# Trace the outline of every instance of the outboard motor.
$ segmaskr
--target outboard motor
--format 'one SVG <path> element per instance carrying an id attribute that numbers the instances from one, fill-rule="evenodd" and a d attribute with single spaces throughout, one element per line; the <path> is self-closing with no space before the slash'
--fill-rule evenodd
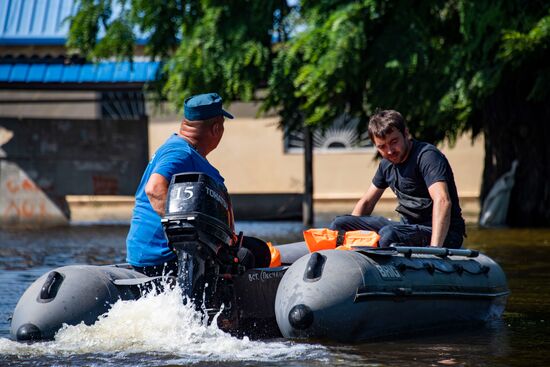
<path id="1" fill-rule="evenodd" d="M 273 306 L 278 285 L 286 269 L 282 267 L 270 269 L 271 253 L 266 243 L 257 238 L 234 234 L 234 222 L 231 202 L 226 189 L 204 173 L 186 173 L 173 176 L 168 191 L 165 215 L 162 223 L 170 248 L 178 254 L 178 283 L 184 294 L 184 303 L 191 299 L 197 309 L 201 310 L 210 317 L 219 314 L 217 321 L 219 327 L 228 332 L 243 335 L 248 332 L 264 336 L 279 336 L 280 332 L 277 325 Z"/>
<path id="2" fill-rule="evenodd" d="M 217 312 L 222 303 L 231 304 L 232 295 L 227 292 L 225 288 L 221 291 L 215 291 L 228 275 L 242 273 L 237 254 L 237 239 L 234 233 L 234 222 L 230 198 L 224 186 L 219 184 L 206 174 L 202 173 L 181 173 L 173 176 L 168 191 L 165 216 L 161 221 L 171 249 L 177 253 L 178 259 L 178 282 L 183 291 L 183 294 L 200 306 L 206 307 L 210 314 Z"/>

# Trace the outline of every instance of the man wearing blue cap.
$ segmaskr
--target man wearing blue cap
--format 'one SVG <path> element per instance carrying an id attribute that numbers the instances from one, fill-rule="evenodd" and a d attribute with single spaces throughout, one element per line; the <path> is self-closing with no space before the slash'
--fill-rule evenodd
<path id="1" fill-rule="evenodd" d="M 224 123 L 225 117 L 233 119 L 233 116 L 222 108 L 222 99 L 216 92 L 191 96 L 184 101 L 184 116 L 178 133 L 173 134 L 154 154 L 145 170 L 135 196 L 135 204 L 129 232 L 126 240 L 127 248 L 127 262 L 137 270 L 149 276 L 158 275 L 172 271 L 172 276 L 177 273 L 176 255 L 168 247 L 161 223 L 161 217 L 164 213 L 167 194 L 170 180 L 174 174 L 186 172 L 204 172 L 223 185 L 224 179 L 217 170 L 207 161 L 206 156 L 217 147 L 224 133 Z"/>

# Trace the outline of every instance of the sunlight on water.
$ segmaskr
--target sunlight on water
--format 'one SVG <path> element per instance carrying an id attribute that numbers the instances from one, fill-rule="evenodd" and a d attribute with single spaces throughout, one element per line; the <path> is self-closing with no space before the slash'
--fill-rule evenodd
<path id="1" fill-rule="evenodd" d="M 183 305 L 179 286 L 160 294 L 151 293 L 135 301 L 119 301 L 92 326 L 81 324 L 74 326 L 65 326 L 56 335 L 54 341 L 29 344 L 15 342 L 4 338 L 0 338 L 0 354 L 7 354 L 23 356 L 56 355 L 68 355 L 92 353 L 108 353 L 117 354 L 148 353 L 163 354 L 177 358 L 178 362 L 225 361 L 272 361 L 312 359 L 324 359 L 328 353 L 324 347 L 316 345 L 274 341 L 253 341 L 246 338 L 240 339 L 227 334 L 214 325 L 207 325 L 201 314 L 195 311 L 191 306 Z"/>

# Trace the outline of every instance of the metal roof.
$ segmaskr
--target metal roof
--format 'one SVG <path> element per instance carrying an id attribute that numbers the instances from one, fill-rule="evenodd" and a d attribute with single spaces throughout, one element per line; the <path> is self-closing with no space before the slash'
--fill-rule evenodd
<path id="1" fill-rule="evenodd" d="M 65 21 L 67 17 L 75 14 L 77 9 L 77 0 L 0 0 L 0 45 L 64 45 L 66 41 L 70 25 L 68 21 Z M 137 43 L 142 44 L 146 42 L 146 35 L 140 33 L 136 30 Z M 115 3 L 112 9 L 113 13 L 113 17 L 120 13 L 121 9 L 119 4 Z M 104 30 L 100 28 L 99 39 L 104 34 Z"/>
<path id="2" fill-rule="evenodd" d="M 76 11 L 75 2 L 72 0 L 2 0 L 0 3 L 0 44 L 10 44 L 21 45 L 30 44 L 53 45 L 64 45 L 69 28 L 69 23 L 64 21 L 68 16 L 72 15 Z"/>
<path id="3" fill-rule="evenodd" d="M 0 83 L 75 83 L 79 84 L 86 83 L 143 83 L 155 80 L 156 74 L 160 65 L 158 62 L 102 62 L 97 64 L 70 65 L 58 64 L 0 64 Z"/>

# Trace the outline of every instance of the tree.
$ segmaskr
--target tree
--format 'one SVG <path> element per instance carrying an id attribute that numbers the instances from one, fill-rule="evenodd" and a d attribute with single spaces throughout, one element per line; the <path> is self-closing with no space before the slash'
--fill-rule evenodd
<path id="1" fill-rule="evenodd" d="M 434 143 L 447 139 L 452 143 L 461 134 L 471 131 L 472 137 L 484 133 L 486 155 L 481 194 L 483 199 L 498 177 L 509 170 L 514 159 L 519 161 L 515 187 L 512 193 L 508 222 L 513 225 L 533 226 L 550 224 L 550 145 L 550 114 L 548 85 L 550 81 L 550 3 L 544 2 L 503 1 L 391 1 L 374 0 L 352 1 L 318 1 L 302 0 L 300 12 L 306 25 L 304 30 L 285 44 L 274 61 L 266 107 L 279 106 L 285 123 L 296 126 L 302 123 L 325 126 L 344 112 L 359 118 L 364 124 L 377 107 L 397 109 L 405 115 L 416 137 Z"/>
<path id="2" fill-rule="evenodd" d="M 78 53 L 92 60 L 113 57 L 132 59 L 135 51 L 135 33 L 139 32 L 149 38 L 145 48 L 146 55 L 164 62 L 162 79 L 162 94 L 181 109 L 186 96 L 214 89 L 228 100 L 249 100 L 253 98 L 255 90 L 266 81 L 274 55 L 271 38 L 285 39 L 285 32 L 281 22 L 290 9 L 285 0 L 247 1 L 199 0 L 79 0 L 77 13 L 69 19 L 70 28 L 67 46 L 70 52 Z M 101 29 L 105 34 L 98 39 Z"/>
<path id="3" fill-rule="evenodd" d="M 112 56 L 131 58 L 133 38 L 129 35 L 136 26 L 151 38 L 146 52 L 165 61 L 164 94 L 180 107 L 184 96 L 208 89 L 219 90 L 228 99 L 252 99 L 256 88 L 268 82 L 268 94 L 264 102 L 264 109 L 277 108 L 287 129 L 305 125 L 325 127 L 344 112 L 361 120 L 363 129 L 376 108 L 392 108 L 403 112 L 417 138 L 436 143 L 446 140 L 453 142 L 461 133 L 484 134 L 486 155 L 481 193 L 483 198 L 497 178 L 509 169 L 514 158 L 519 162 L 515 185 L 510 202 L 509 224 L 529 226 L 550 224 L 550 143 L 550 114 L 548 85 L 550 81 L 550 2 L 509 0 L 503 2 L 464 0 L 432 1 L 342 0 L 301 0 L 298 12 L 292 12 L 286 1 L 216 1 L 116 0 L 123 5 L 119 16 L 112 19 L 112 0 L 81 0 L 79 11 L 72 20 L 68 46 L 92 58 Z M 289 23 L 302 23 L 302 29 L 291 31 L 288 39 Z M 100 24 L 106 29 L 106 37 L 96 42 Z"/>

